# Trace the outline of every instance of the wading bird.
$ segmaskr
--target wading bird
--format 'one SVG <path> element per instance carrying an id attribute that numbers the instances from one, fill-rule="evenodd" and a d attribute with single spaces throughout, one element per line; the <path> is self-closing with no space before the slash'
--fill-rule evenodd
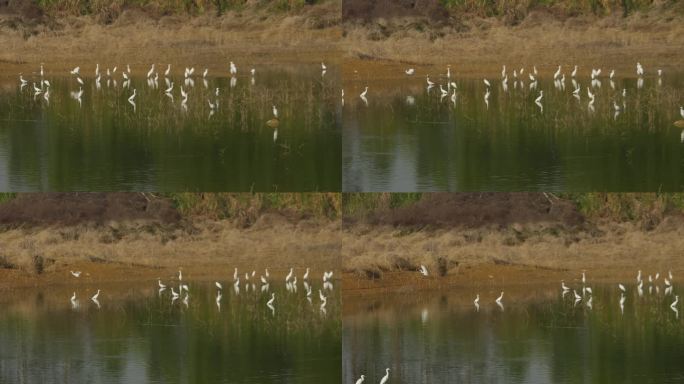
<path id="1" fill-rule="evenodd" d="M 425 265 L 420 265 L 420 272 L 423 276 L 427 277 L 428 275 L 428 271 Z"/>
<path id="2" fill-rule="evenodd" d="M 390 368 L 386 368 L 386 372 L 385 376 L 383 376 L 380 382 L 380 384 L 384 384 L 388 381 L 389 377 L 389 374 Z"/>
<path id="3" fill-rule="evenodd" d="M 100 293 L 100 289 L 98 289 L 96 294 L 91 297 L 91 300 L 96 301 L 97 301 L 98 298 Z"/>
<path id="4" fill-rule="evenodd" d="M 161 289 L 165 289 L 166 287 L 166 285 L 162 283 L 160 278 L 158 278 L 158 285 Z"/>
<path id="5" fill-rule="evenodd" d="M 364 382 L 365 378 L 366 377 L 362 374 L 359 379 L 354 383 L 357 384 L 362 384 Z"/>
<path id="6" fill-rule="evenodd" d="M 81 271 L 70 271 L 71 275 L 77 278 L 80 277 L 81 273 Z"/>
<path id="7" fill-rule="evenodd" d="M 405 70 L 405 74 L 410 76 L 414 74 L 415 73 L 415 69 L 414 68 L 410 68 Z"/>
<path id="8" fill-rule="evenodd" d="M 498 304 L 502 304 L 502 300 L 504 295 L 504 293 L 502 290 L 500 296 L 496 299 L 496 303 Z"/>

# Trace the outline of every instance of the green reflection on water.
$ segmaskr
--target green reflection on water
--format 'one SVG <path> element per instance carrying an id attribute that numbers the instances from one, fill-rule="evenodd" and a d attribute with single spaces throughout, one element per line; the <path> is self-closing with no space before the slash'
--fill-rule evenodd
<path id="1" fill-rule="evenodd" d="M 86 298 L 91 294 L 79 291 L 79 308 L 71 309 L 70 292 L 15 292 L 0 316 L 0 382 L 103 382 L 262 383 L 340 383 L 341 328 L 338 293 L 326 291 L 328 297 L 327 313 L 321 313 L 316 294 L 310 304 L 301 289 L 297 294 L 271 288 L 276 294 L 275 313 L 265 307 L 270 294 L 243 290 L 238 296 L 232 289 L 224 289 L 220 312 L 216 304 L 213 284 L 191 285 L 191 294 L 187 308 L 179 299 L 172 305 L 169 290 L 160 295 L 149 287 L 127 291 L 122 287 L 105 288 L 100 296 L 101 309 Z M 124 292 L 122 297 L 109 297 L 115 289 Z"/>
<path id="2" fill-rule="evenodd" d="M 678 118 L 684 75 L 669 73 L 660 82 L 655 78 L 645 78 L 642 88 L 637 89 L 637 79 L 616 79 L 612 88 L 608 79 L 602 79 L 601 87 L 591 88 L 596 97 L 593 111 L 589 110 L 586 88 L 591 85 L 589 79 L 578 79 L 580 101 L 573 97 L 573 84 L 568 78 L 564 91 L 556 89 L 551 79 L 542 78 L 535 90 L 529 90 L 529 82 L 514 88 L 510 79 L 505 93 L 499 80 L 493 80 L 488 107 L 484 101 L 485 87 L 482 80 L 458 80 L 457 100 L 453 104 L 449 95 L 441 100 L 439 87 L 426 91 L 424 77 L 405 78 L 400 81 L 371 83 L 367 106 L 354 90 L 366 86 L 358 81 L 348 87 L 350 96 L 344 109 L 343 186 L 344 191 L 467 191 L 471 190 L 636 191 L 654 190 L 679 191 L 684 187 L 684 154 L 681 141 L 682 130 L 673 124 Z M 544 90 L 543 113 L 535 102 L 540 90 Z M 622 110 L 615 117 L 614 100 Z"/>
<path id="3" fill-rule="evenodd" d="M 378 382 L 386 367 L 391 367 L 391 383 L 435 383 L 458 382 L 489 383 L 572 383 L 681 382 L 684 378 L 684 322 L 670 307 L 674 296 L 645 292 L 642 298 L 632 289 L 627 295 L 623 314 L 620 309 L 618 288 L 611 286 L 595 287 L 591 310 L 584 302 L 573 304 L 572 293 L 561 299 L 560 288 L 530 287 L 507 293 L 503 311 L 493 303 L 499 291 L 482 293 L 481 307 L 478 313 L 471 302 L 476 293 L 467 289 L 423 295 L 345 300 L 345 305 L 356 309 L 346 312 L 343 322 L 343 381 L 348 382 L 364 373 L 370 382 Z"/>
<path id="4" fill-rule="evenodd" d="M 144 78 L 133 78 L 127 89 L 118 75 L 116 86 L 105 78 L 100 81 L 100 90 L 94 78 L 86 78 L 80 105 L 72 96 L 80 87 L 73 77 L 50 77 L 51 87 L 49 102 L 41 96 L 34 97 L 32 81 L 22 91 L 16 78 L 0 80 L 0 188 L 13 191 L 128 190 L 177 191 L 338 191 L 341 186 L 341 139 L 337 95 L 337 74 L 332 70 L 323 77 L 313 66 L 292 69 L 265 69 L 258 72 L 253 85 L 249 76 L 237 78 L 233 87 L 229 78 L 207 78 L 205 87 L 203 78 L 195 78 L 193 88 L 180 77 L 174 77 L 173 100 L 165 95 L 166 85 L 163 77 L 159 78 L 157 87 L 150 86 Z M 280 122 L 275 143 L 273 129 L 266 125 L 274 104 L 278 107 Z M 189 93 L 186 110 L 181 104 L 180 85 Z M 213 112 L 208 102 L 215 103 L 218 98 L 219 108 Z M 127 100 L 136 91 L 135 108 Z"/>

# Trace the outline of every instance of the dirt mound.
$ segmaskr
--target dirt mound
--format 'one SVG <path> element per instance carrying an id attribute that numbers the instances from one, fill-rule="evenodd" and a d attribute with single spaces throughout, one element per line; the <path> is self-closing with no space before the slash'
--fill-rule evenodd
<path id="1" fill-rule="evenodd" d="M 103 224 L 111 221 L 144 220 L 165 223 L 176 223 L 182 218 L 169 199 L 148 196 L 138 193 L 29 193 L 19 195 L 12 200 L 0 205 L 0 225 L 12 227 L 26 225 L 74 225 L 83 223 L 94 224 Z"/>
<path id="2" fill-rule="evenodd" d="M 538 193 L 435 193 L 433 194 L 424 194 L 422 198 L 414 204 L 399 208 L 372 213 L 368 218 L 369 223 L 397 226 L 424 227 L 457 227 L 468 228 L 491 227 L 504 227 L 514 224 L 543 223 L 551 223 L 563 225 L 569 227 L 576 227 L 581 225 L 586 221 L 573 202 Z"/>
<path id="3" fill-rule="evenodd" d="M 438 0 L 344 0 L 342 6 L 342 17 L 343 21 L 355 21 L 353 20 L 368 21 L 381 18 L 410 17 L 423 17 L 435 22 L 446 21 L 449 15 L 446 9 L 442 6 Z"/>

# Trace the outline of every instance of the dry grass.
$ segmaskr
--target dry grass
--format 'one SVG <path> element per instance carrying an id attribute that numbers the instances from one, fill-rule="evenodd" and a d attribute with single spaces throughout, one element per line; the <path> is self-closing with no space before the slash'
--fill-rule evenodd
<path id="1" fill-rule="evenodd" d="M 0 233 L 0 241 L 3 245 L 2 264 L 30 274 L 50 273 L 68 270 L 72 265 L 105 264 L 119 265 L 129 271 L 139 266 L 159 268 L 183 268 L 187 270 L 207 270 L 214 274 L 232 275 L 233 268 L 261 269 L 268 267 L 275 274 L 286 273 L 289 267 L 310 267 L 315 271 L 337 269 L 340 249 L 338 222 L 325 220 L 300 220 L 296 224 L 277 214 L 262 214 L 256 222 L 248 229 L 239 228 L 229 221 L 200 220 L 175 228 L 165 228 L 145 222 L 112 223 L 103 227 L 84 225 L 64 227 L 44 227 L 11 229 Z"/>
<path id="2" fill-rule="evenodd" d="M 504 19 L 496 17 L 479 17 L 475 15 L 459 18 L 445 25 L 433 25 L 425 20 L 413 18 L 382 19 L 367 23 L 346 22 L 341 45 L 348 59 L 370 58 L 413 64 L 433 64 L 438 65 L 453 64 L 458 74 L 499 70 L 505 62 L 510 68 L 524 66 L 562 65 L 569 69 L 576 64 L 583 68 L 609 65 L 632 74 L 635 61 L 640 60 L 647 68 L 656 66 L 669 69 L 678 69 L 684 58 L 684 40 L 679 38 L 684 32 L 682 10 L 656 10 L 639 12 L 626 17 L 615 15 L 604 17 L 582 15 L 559 19 L 546 11 L 531 11 L 517 24 L 512 26 Z M 358 70 L 364 64 L 352 61 L 353 69 Z"/>
<path id="3" fill-rule="evenodd" d="M 381 278 L 388 273 L 403 271 L 415 271 L 420 264 L 424 264 L 437 277 L 440 264 L 447 264 L 446 277 L 458 279 L 465 268 L 489 268 L 495 265 L 515 265 L 533 269 L 572 270 L 591 269 L 593 275 L 618 276 L 625 274 L 630 275 L 638 269 L 651 272 L 673 270 L 684 270 L 684 259 L 680 256 L 684 245 L 684 227 L 681 219 L 667 218 L 652 231 L 645 231 L 632 223 L 609 224 L 601 225 L 591 232 L 559 233 L 549 226 L 538 225 L 503 229 L 440 230 L 409 232 L 386 227 L 374 228 L 362 226 L 344 232 L 341 238 L 344 245 L 342 250 L 343 270 L 353 273 L 360 279 Z M 410 272 L 417 277 L 418 272 Z"/>
<path id="4" fill-rule="evenodd" d="M 33 23 L 15 15 L 0 15 L 0 44 L 5 48 L 0 54 L 0 62 L 19 64 L 47 62 L 55 69 L 64 69 L 74 66 L 75 61 L 83 66 L 108 63 L 121 66 L 127 63 L 145 65 L 149 68 L 150 63 L 188 62 L 226 69 L 228 61 L 232 60 L 241 66 L 259 60 L 260 65 L 276 62 L 317 62 L 321 60 L 332 61 L 337 54 L 336 43 L 340 35 L 339 24 L 339 4 L 333 1 L 327 1 L 315 6 L 308 6 L 297 12 L 279 13 L 257 7 L 239 11 L 230 11 L 217 18 L 214 14 L 204 14 L 194 17 L 163 13 L 154 18 L 140 9 L 124 9 L 110 24 L 102 23 L 97 16 L 74 16 L 68 11 L 48 23 Z"/>

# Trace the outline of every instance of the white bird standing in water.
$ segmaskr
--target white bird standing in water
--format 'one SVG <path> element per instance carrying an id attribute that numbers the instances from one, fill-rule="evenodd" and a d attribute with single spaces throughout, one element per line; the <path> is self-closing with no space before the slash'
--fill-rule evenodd
<path id="1" fill-rule="evenodd" d="M 158 285 L 161 289 L 165 289 L 166 287 L 166 285 L 162 283 L 160 278 L 158 278 Z"/>
<path id="2" fill-rule="evenodd" d="M 135 100 L 137 92 L 135 88 L 133 91 L 134 91 L 133 93 L 128 99 L 129 102 L 133 102 Z"/>
<path id="3" fill-rule="evenodd" d="M 153 75 L 155 68 L 155 64 L 152 64 L 151 68 L 150 69 L 147 74 L 147 78 L 153 77 L 151 76 Z"/>
<path id="4" fill-rule="evenodd" d="M 504 293 L 502 290 L 500 296 L 496 299 L 496 303 L 498 304 L 502 304 L 502 300 L 504 295 Z"/>
<path id="5" fill-rule="evenodd" d="M 676 308 L 678 304 L 679 296 L 677 295 L 675 295 L 675 301 L 669 306 L 674 309 L 675 308 Z"/>
<path id="6" fill-rule="evenodd" d="M 485 78 L 483 81 L 486 86 L 489 87 L 491 86 L 489 81 Z"/>
<path id="7" fill-rule="evenodd" d="M 167 77 L 170 75 L 171 68 L 171 64 L 169 64 L 168 63 L 167 68 L 164 73 L 164 76 Z M 148 74 L 148 78 L 150 75 L 152 74 Z"/>
<path id="8" fill-rule="evenodd" d="M 388 381 L 389 377 L 389 374 L 390 368 L 386 368 L 386 372 L 385 376 L 383 376 L 380 382 L 380 384 L 384 384 Z"/>
<path id="9" fill-rule="evenodd" d="M 80 69 L 80 67 L 75 67 L 70 73 L 73 75 L 79 75 Z M 42 74 L 41 75 L 42 77 Z"/>
<path id="10" fill-rule="evenodd" d="M 429 87 L 430 87 L 434 86 L 434 82 L 430 81 L 429 76 L 428 74 L 426 77 L 426 82 L 428 86 Z"/>
<path id="11" fill-rule="evenodd" d="M 303 276 L 303 280 L 307 280 L 309 275 L 310 269 L 311 268 L 307 267 L 306 270 L 305 274 Z"/>
<path id="12" fill-rule="evenodd" d="M 290 268 L 290 270 L 288 274 L 286 275 L 285 282 L 287 283 L 292 278 L 293 274 L 293 268 Z"/>
<path id="13" fill-rule="evenodd" d="M 71 275 L 77 278 L 80 277 L 81 273 L 81 271 L 70 271 Z"/>
<path id="14" fill-rule="evenodd" d="M 414 68 L 410 68 L 405 70 L 405 74 L 410 76 L 414 74 L 415 73 L 415 69 Z"/>
<path id="15" fill-rule="evenodd" d="M 475 306 L 479 306 L 479 302 L 480 298 L 479 294 L 477 294 L 476 297 L 473 302 Z"/>
<path id="16" fill-rule="evenodd" d="M 218 282 L 215 282 L 215 286 L 220 290 L 222 290 L 222 286 L 220 282 L 216 281 Z"/>
<path id="17" fill-rule="evenodd" d="M 539 96 L 535 99 L 535 103 L 539 104 L 539 102 L 540 104 L 543 97 L 543 90 L 540 90 Z"/>
<path id="18" fill-rule="evenodd" d="M 366 97 L 368 89 L 368 86 L 366 86 L 364 90 L 360 95 L 360 96 L 362 99 Z"/>
<path id="19" fill-rule="evenodd" d="M 357 384 L 362 384 L 364 382 L 365 378 L 366 377 L 362 374 L 359 379 L 354 383 Z"/>
<path id="20" fill-rule="evenodd" d="M 278 118 L 278 111 L 275 105 L 273 105 L 272 108 L 272 112 L 274 117 L 277 118 Z"/>
<path id="21" fill-rule="evenodd" d="M 98 298 L 100 293 L 100 289 L 98 289 L 96 294 L 91 297 L 91 300 L 96 301 L 97 301 Z"/>
<path id="22" fill-rule="evenodd" d="M 235 76 L 237 73 L 237 68 L 235 64 L 231 60 L 230 65 L 230 72 L 231 76 Z"/>
<path id="23" fill-rule="evenodd" d="M 322 62 L 321 63 L 321 68 L 323 71 L 327 70 L 327 66 Z"/>
<path id="24" fill-rule="evenodd" d="M 644 70 L 642 66 L 638 61 L 637 63 L 637 67 L 636 71 L 638 76 L 642 76 L 644 74 Z"/>
<path id="25" fill-rule="evenodd" d="M 272 307 L 274 302 L 275 296 L 274 298 L 275 294 L 276 293 L 272 293 L 271 298 L 267 303 L 267 306 Z"/>
<path id="26" fill-rule="evenodd" d="M 624 285 L 620 283 L 619 282 L 618 287 L 621 290 L 619 291 L 626 292 L 626 289 Z"/>
<path id="27" fill-rule="evenodd" d="M 680 114 L 683 119 L 684 117 L 684 106 L 680 106 Z"/>
<path id="28" fill-rule="evenodd" d="M 427 277 L 428 275 L 428 271 L 425 265 L 420 265 L 420 272 L 423 276 Z"/>

